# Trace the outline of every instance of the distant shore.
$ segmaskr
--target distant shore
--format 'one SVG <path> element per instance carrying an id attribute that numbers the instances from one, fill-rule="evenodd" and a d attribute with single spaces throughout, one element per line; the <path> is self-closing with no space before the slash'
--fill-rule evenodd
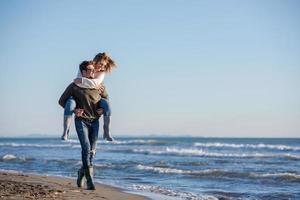
<path id="1" fill-rule="evenodd" d="M 96 191 L 90 191 L 83 188 L 79 188 L 77 187 L 74 179 L 65 178 L 61 177 L 49 176 L 41 176 L 29 174 L 16 173 L 8 172 L 0 172 L 0 199 L 12 199 L 16 200 L 27 199 L 62 200 L 62 199 L 67 200 L 72 199 L 76 200 L 87 199 L 94 199 L 117 200 L 144 200 L 148 199 L 145 197 L 120 191 L 119 189 L 113 187 L 100 184 L 96 184 Z"/>

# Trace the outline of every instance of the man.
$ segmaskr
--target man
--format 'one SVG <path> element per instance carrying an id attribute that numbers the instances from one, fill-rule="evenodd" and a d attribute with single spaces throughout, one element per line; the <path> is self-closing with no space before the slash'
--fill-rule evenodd
<path id="1" fill-rule="evenodd" d="M 81 145 L 82 151 L 82 167 L 78 170 L 78 174 L 77 183 L 78 187 L 83 187 L 84 182 L 83 178 L 86 177 L 88 190 L 96 190 L 93 181 L 93 159 L 95 155 L 96 151 L 96 147 L 98 136 L 99 124 L 99 120 L 98 120 L 102 113 L 102 109 L 98 107 L 98 103 L 101 98 L 98 90 L 78 87 L 75 83 L 71 83 L 66 89 L 62 95 L 59 100 L 59 104 L 64 108 L 68 98 L 72 96 L 76 102 L 76 107 L 74 111 L 75 115 L 75 126 L 78 137 Z M 93 78 L 94 72 L 94 67 L 92 62 L 88 61 L 83 61 L 79 66 L 83 77 L 88 78 Z"/>

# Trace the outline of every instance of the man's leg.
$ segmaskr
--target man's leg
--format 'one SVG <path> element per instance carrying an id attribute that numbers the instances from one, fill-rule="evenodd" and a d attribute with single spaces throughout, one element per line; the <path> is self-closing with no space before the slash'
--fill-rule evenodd
<path id="1" fill-rule="evenodd" d="M 91 148 L 89 139 L 88 134 L 89 136 L 89 124 L 80 119 L 76 117 L 75 120 L 75 127 L 77 132 L 78 138 L 80 142 L 82 150 L 82 165 L 84 169 L 88 168 L 90 162 L 89 159 L 90 150 Z"/>
<path id="2" fill-rule="evenodd" d="M 78 174 L 77 183 L 78 187 L 83 187 L 83 180 L 84 176 L 86 177 L 87 181 L 87 189 L 90 190 L 95 190 L 95 188 L 92 177 L 93 175 L 93 169 L 90 169 L 90 152 L 91 146 L 90 144 L 89 133 L 91 129 L 91 124 L 82 120 L 75 118 L 75 125 L 79 140 L 81 145 L 82 151 L 82 167 L 78 170 Z"/>
<path id="3" fill-rule="evenodd" d="M 96 120 L 90 124 L 89 134 L 90 148 L 89 166 L 87 170 L 85 170 L 85 174 L 87 181 L 87 189 L 90 190 L 95 190 L 95 188 L 93 178 L 94 174 L 93 169 L 93 160 L 96 153 L 96 149 L 98 136 L 99 126 L 99 120 Z"/>
<path id="4" fill-rule="evenodd" d="M 89 165 L 92 166 L 93 164 L 93 160 L 95 156 L 96 152 L 97 140 L 98 140 L 99 124 L 99 120 L 95 120 L 95 121 L 91 123 L 90 132 L 89 132 L 90 148 L 91 146 L 90 153 L 90 158 L 89 162 L 90 161 Z"/>

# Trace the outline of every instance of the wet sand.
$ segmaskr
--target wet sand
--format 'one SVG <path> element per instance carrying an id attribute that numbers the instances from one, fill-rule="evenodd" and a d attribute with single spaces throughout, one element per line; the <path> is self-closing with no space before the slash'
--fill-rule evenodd
<path id="1" fill-rule="evenodd" d="M 67 178 L 51 176 L 39 176 L 30 174 L 26 174 L 7 172 L 0 172 L 0 199 L 15 200 L 27 199 L 58 200 L 67 200 L 72 199 L 77 200 L 88 199 L 115 200 L 146 200 L 147 198 L 142 196 L 126 193 L 121 191 L 117 188 L 100 184 L 96 184 L 96 191 L 90 191 L 83 188 L 78 188 L 76 184 L 76 180 Z"/>

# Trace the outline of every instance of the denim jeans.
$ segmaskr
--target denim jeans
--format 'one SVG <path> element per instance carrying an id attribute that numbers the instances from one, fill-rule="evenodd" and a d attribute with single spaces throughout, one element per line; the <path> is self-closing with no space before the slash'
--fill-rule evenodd
<path id="1" fill-rule="evenodd" d="M 102 98 L 101 98 L 99 102 L 99 106 L 101 109 L 102 107 L 104 111 L 103 115 L 106 116 L 111 116 L 111 110 L 110 105 L 108 99 Z"/>
<path id="2" fill-rule="evenodd" d="M 71 96 L 66 102 L 64 109 L 64 115 L 72 115 L 76 106 L 76 103 L 73 97 Z M 99 104 L 99 108 L 100 106 L 104 111 L 104 116 L 111 116 L 111 109 L 108 99 L 102 98 L 101 98 L 98 104 Z"/>
<path id="3" fill-rule="evenodd" d="M 99 120 L 94 120 L 93 122 L 89 122 L 85 121 L 82 119 L 75 117 L 75 126 L 79 140 L 81 145 L 82 153 L 82 165 L 83 169 L 87 169 L 88 167 L 93 165 L 93 159 L 95 155 L 96 151 L 96 147 L 98 136 L 99 124 Z"/>
<path id="4" fill-rule="evenodd" d="M 72 96 L 68 98 L 65 105 L 64 109 L 64 113 L 65 117 L 67 115 L 72 115 L 76 106 L 76 103 L 73 97 Z"/>

